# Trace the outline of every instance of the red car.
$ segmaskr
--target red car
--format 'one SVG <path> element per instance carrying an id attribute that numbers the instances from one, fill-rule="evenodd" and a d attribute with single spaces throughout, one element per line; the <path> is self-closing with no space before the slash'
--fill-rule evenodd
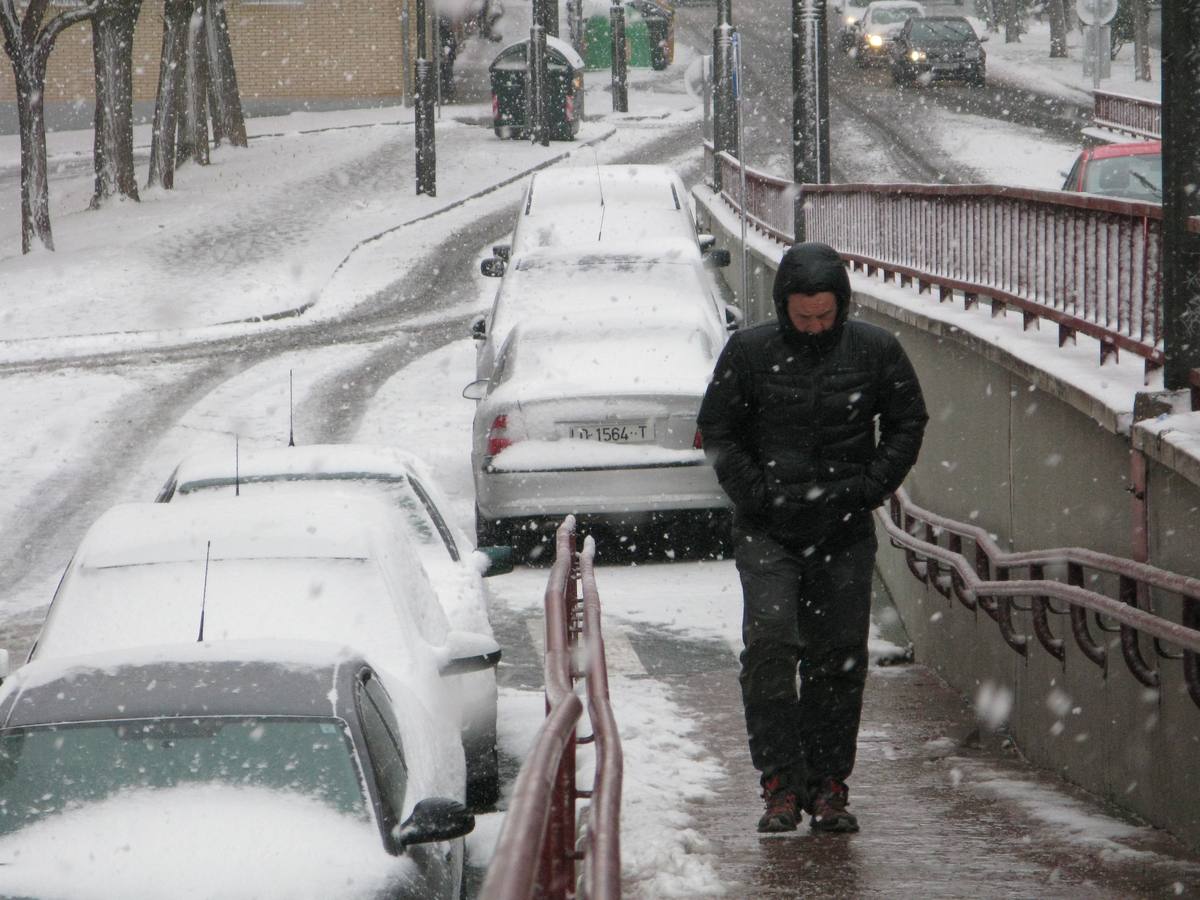
<path id="1" fill-rule="evenodd" d="M 1137 201 L 1162 203 L 1162 141 L 1147 141 L 1103 145 L 1082 150 L 1067 177 L 1061 190 L 1087 193 Z"/>

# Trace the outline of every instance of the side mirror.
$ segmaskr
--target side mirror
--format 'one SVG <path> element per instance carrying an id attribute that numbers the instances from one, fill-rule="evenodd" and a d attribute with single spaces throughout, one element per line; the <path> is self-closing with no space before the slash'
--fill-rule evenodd
<path id="1" fill-rule="evenodd" d="M 988 34 L 984 34 L 979 37 L 979 40 L 981 43 L 986 42 L 990 39 Z"/>
<path id="2" fill-rule="evenodd" d="M 482 260 L 480 264 L 480 270 L 483 275 L 489 277 L 502 277 L 506 268 L 506 263 L 498 257 L 493 256 Z"/>
<path id="3" fill-rule="evenodd" d="M 439 673 L 443 676 L 456 675 L 485 670 L 497 666 L 501 657 L 501 648 L 494 639 L 474 632 L 458 631 L 449 631 L 446 636 L 446 642 L 443 646 L 434 648 L 439 667 Z"/>
<path id="4" fill-rule="evenodd" d="M 480 314 L 471 321 L 470 326 L 470 334 L 473 340 L 480 341 L 485 340 L 487 336 L 487 322 L 485 314 Z"/>
<path id="5" fill-rule="evenodd" d="M 712 265 L 716 267 L 723 268 L 729 266 L 731 262 L 731 255 L 729 250 L 725 249 L 714 249 L 707 254 L 707 258 Z"/>
<path id="6" fill-rule="evenodd" d="M 483 379 L 472 382 L 465 387 L 462 392 L 462 396 L 467 399 L 476 400 L 481 400 L 486 394 L 487 388 L 490 382 L 486 379 Z"/>
<path id="7" fill-rule="evenodd" d="M 702 233 L 697 236 L 698 243 L 702 254 L 708 254 L 715 246 L 716 238 L 713 234 Z"/>
<path id="8" fill-rule="evenodd" d="M 450 798 L 435 797 L 423 800 L 416 804 L 409 818 L 394 830 L 395 840 L 400 850 L 412 845 L 450 840 L 469 834 L 475 827 L 475 818 L 463 804 Z"/>
<path id="9" fill-rule="evenodd" d="M 494 256 L 506 263 L 510 262 L 511 250 L 511 246 L 508 244 L 497 244 L 492 247 Z"/>
<path id="10" fill-rule="evenodd" d="M 479 563 L 480 574 L 484 577 L 488 577 L 512 572 L 514 567 L 513 560 L 515 549 L 511 546 L 487 546 L 477 548 L 476 552 Z"/>
<path id="11" fill-rule="evenodd" d="M 744 320 L 744 314 L 740 309 L 727 303 L 724 307 L 726 326 L 727 330 L 732 331 L 736 330 L 741 325 Z"/>

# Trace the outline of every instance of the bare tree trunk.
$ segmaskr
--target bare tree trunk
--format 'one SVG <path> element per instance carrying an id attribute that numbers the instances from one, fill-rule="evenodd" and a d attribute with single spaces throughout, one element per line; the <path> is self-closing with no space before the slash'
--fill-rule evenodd
<path id="1" fill-rule="evenodd" d="M 1018 0 L 1005 0 L 1005 43 L 1019 42 L 1022 29 L 1021 14 Z"/>
<path id="2" fill-rule="evenodd" d="M 1133 5 L 1134 29 L 1134 51 L 1135 81 L 1152 81 L 1150 56 L 1149 35 L 1149 10 L 1147 0 L 1134 0 Z"/>
<path id="3" fill-rule="evenodd" d="M 49 251 L 54 249 L 49 210 L 49 191 L 44 110 L 44 88 L 47 63 L 57 37 L 69 26 L 92 17 L 99 0 L 94 0 L 58 15 L 42 28 L 48 0 L 29 0 L 23 20 L 18 17 L 13 0 L 0 0 L 0 35 L 12 65 L 16 90 L 21 154 L 21 183 L 22 253 L 30 252 L 36 242 Z"/>
<path id="4" fill-rule="evenodd" d="M 223 0 L 206 0 L 208 9 L 205 17 L 209 80 L 209 100 L 213 122 L 214 144 L 225 140 L 234 146 L 246 147 L 248 143 L 233 57 L 228 32 L 228 26 Z"/>
<path id="5" fill-rule="evenodd" d="M 193 5 L 191 0 L 165 0 L 163 20 L 163 39 L 153 128 L 148 186 L 158 186 L 172 190 L 176 158 L 176 142 L 179 117 L 179 98 L 185 74 L 188 27 Z"/>
<path id="6" fill-rule="evenodd" d="M 1051 33 L 1050 58 L 1068 58 L 1067 37 L 1067 15 L 1063 0 L 1047 0 L 1047 9 Z"/>
<path id="7" fill-rule="evenodd" d="M 132 112 L 132 50 L 133 36 L 142 0 L 100 0 L 97 15 L 92 19 L 96 93 L 94 143 L 95 188 L 91 206 L 97 208 L 114 193 L 137 200 L 138 196 L 133 157 Z"/>
<path id="8" fill-rule="evenodd" d="M 207 72 L 205 48 L 204 0 L 194 0 L 188 24 L 186 62 L 183 88 L 178 99 L 180 104 L 179 130 L 176 161 L 177 165 L 193 158 L 199 165 L 207 165 L 209 161 L 207 98 Z"/>

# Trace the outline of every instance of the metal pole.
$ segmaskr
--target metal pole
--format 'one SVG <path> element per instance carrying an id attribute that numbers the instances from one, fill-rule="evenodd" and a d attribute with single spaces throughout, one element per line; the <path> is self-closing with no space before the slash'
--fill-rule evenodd
<path id="1" fill-rule="evenodd" d="M 568 0 L 568 26 L 570 39 L 573 47 L 582 54 L 584 33 L 584 28 L 582 4 L 584 0 Z"/>
<path id="2" fill-rule="evenodd" d="M 793 180 L 797 185 L 829 183 L 830 178 L 828 77 L 828 36 L 825 0 L 793 0 L 792 59 L 793 119 L 792 125 L 793 161 Z M 797 241 L 804 241 L 803 198 L 797 191 L 794 210 L 794 234 Z"/>
<path id="3" fill-rule="evenodd" d="M 1162 5 L 1162 39 L 1163 247 L 1163 327 L 1165 356 L 1164 387 L 1169 390 L 1187 389 L 1191 370 L 1200 366 L 1200 235 L 1189 230 L 1189 217 L 1200 215 L 1200 193 L 1194 189 L 1200 181 L 1200 118 L 1195 113 L 1195 92 L 1200 84 L 1200 0 L 1173 0 Z"/>
<path id="4" fill-rule="evenodd" d="M 625 12 L 621 0 L 613 0 L 610 11 L 611 53 L 611 79 L 613 112 L 628 112 L 627 74 Z"/>
<path id="5" fill-rule="evenodd" d="M 751 307 L 749 303 L 749 285 L 748 264 L 746 200 L 747 196 L 746 160 L 738 155 L 740 187 L 739 199 L 741 238 L 741 277 L 742 289 L 739 301 L 743 310 L 749 311 Z M 737 118 L 738 148 L 744 147 L 742 104 L 745 84 L 742 75 L 742 57 L 740 45 L 740 36 L 738 36 L 734 58 L 737 90 L 735 98 Z"/>
<path id="6" fill-rule="evenodd" d="M 546 61 L 546 30 L 540 25 L 534 24 L 531 28 L 527 65 L 529 84 L 527 113 L 528 117 L 530 138 L 532 142 L 547 147 L 549 143 L 547 88 L 548 77 Z"/>
<path id="7" fill-rule="evenodd" d="M 415 66 L 415 79 L 416 169 L 416 193 L 436 196 L 436 157 L 434 123 L 435 90 L 433 82 L 433 66 L 427 57 L 427 21 L 425 0 L 417 0 L 417 58 Z"/>
<path id="8" fill-rule="evenodd" d="M 713 60 L 714 88 L 713 125 L 714 161 L 713 184 L 715 190 L 720 191 L 722 187 L 720 153 L 727 152 L 737 155 L 737 133 L 736 112 L 733 94 L 733 37 L 734 29 L 730 20 L 731 12 L 731 0 L 718 0 L 718 23 L 714 29 L 714 49 Z"/>

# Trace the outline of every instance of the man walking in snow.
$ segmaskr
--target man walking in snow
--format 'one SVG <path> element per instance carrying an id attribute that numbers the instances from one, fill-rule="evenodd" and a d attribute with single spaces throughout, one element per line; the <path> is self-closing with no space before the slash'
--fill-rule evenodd
<path id="1" fill-rule="evenodd" d="M 811 242 L 794 244 L 782 258 L 772 290 L 778 320 L 734 333 L 722 352 L 700 411 L 698 425 L 722 486 L 734 504 L 735 558 L 744 593 L 743 642 L 740 677 L 752 762 L 760 772 L 766 810 L 757 825 L 760 832 L 794 831 L 803 810 L 812 814 L 811 828 L 821 831 L 858 831 L 857 819 L 846 809 L 866 677 L 871 581 L 877 544 L 870 512 L 901 484 L 917 457 L 928 417 L 916 374 L 898 340 L 886 330 L 848 318 L 851 290 L 845 266 L 831 246 Z"/>

